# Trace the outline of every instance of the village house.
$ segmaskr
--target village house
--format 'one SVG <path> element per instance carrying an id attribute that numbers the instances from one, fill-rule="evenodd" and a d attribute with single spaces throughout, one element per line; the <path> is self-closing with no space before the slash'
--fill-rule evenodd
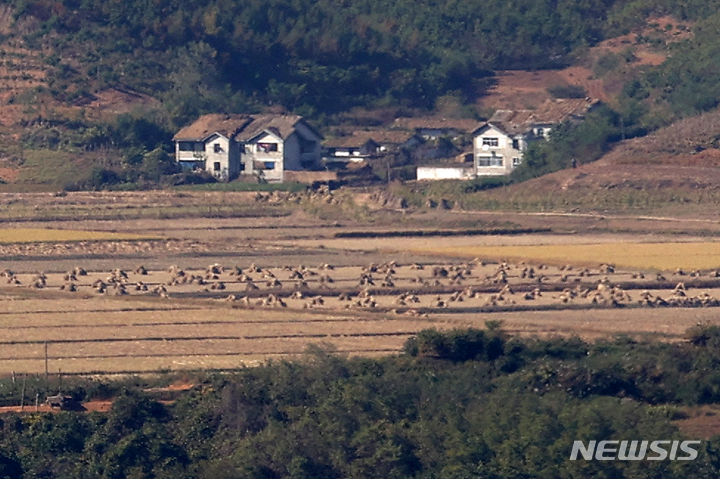
<path id="1" fill-rule="evenodd" d="M 535 110 L 497 110 L 488 121 L 472 132 L 474 165 L 471 172 L 466 166 L 446 165 L 418 167 L 417 180 L 425 180 L 454 178 L 461 179 L 482 176 L 499 176 L 508 175 L 522 163 L 523 155 L 532 141 L 549 140 L 552 129 L 564 121 L 581 121 L 589 110 L 598 104 L 597 100 L 583 99 L 550 99 Z"/>
<path id="2" fill-rule="evenodd" d="M 326 140 L 323 144 L 324 153 L 323 160 L 327 163 L 358 162 L 390 152 L 402 149 L 410 150 L 422 144 L 424 141 L 420 136 L 413 132 L 375 129 L 371 130 L 354 130 L 341 136 Z"/>
<path id="3" fill-rule="evenodd" d="M 560 99 L 548 100 L 535 110 L 497 110 L 488 121 L 488 122 L 473 133 L 473 146 L 477 176 L 497 176 L 509 174 L 521 164 L 523 155 L 532 141 L 548 140 L 553 127 L 565 121 L 581 121 L 589 110 L 598 104 L 596 100 L 584 99 Z"/>
<path id="4" fill-rule="evenodd" d="M 435 140 L 444 137 L 454 139 L 466 134 L 468 134 L 477 129 L 480 124 L 477 120 L 469 119 L 439 118 L 429 117 L 424 118 L 396 118 L 390 128 L 395 129 L 415 132 L 426 140 Z"/>
<path id="5" fill-rule="evenodd" d="M 367 138 L 351 135 L 349 136 L 341 136 L 327 140 L 323 143 L 324 153 L 324 158 L 337 161 L 359 162 L 375 155 L 380 151 L 380 145 L 370 138 Z"/>
<path id="6" fill-rule="evenodd" d="M 474 132 L 473 143 L 476 176 L 498 176 L 510 174 L 514 168 L 520 165 L 523 153 L 526 150 L 529 138 L 525 133 L 512 133 L 507 131 L 502 127 L 489 122 Z"/>
<path id="7" fill-rule="evenodd" d="M 316 167 L 320 163 L 322 137 L 298 115 L 243 115 L 209 114 L 201 117 L 191 124 L 181 129 L 173 138 L 176 146 L 176 160 L 183 168 L 204 170 L 221 180 L 228 181 L 242 174 L 250 175 L 269 182 L 285 182 L 285 171 L 298 171 Z"/>

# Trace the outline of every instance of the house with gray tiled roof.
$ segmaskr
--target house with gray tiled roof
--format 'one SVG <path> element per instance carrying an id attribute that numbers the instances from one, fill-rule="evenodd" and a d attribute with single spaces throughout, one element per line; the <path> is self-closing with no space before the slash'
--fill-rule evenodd
<path id="1" fill-rule="evenodd" d="M 481 176 L 501 176 L 509 174 L 522 163 L 522 158 L 530 142 L 549 139 L 552 129 L 564 121 L 580 121 L 590 109 L 598 104 L 598 100 L 582 99 L 550 99 L 535 110 L 497 110 L 488 121 L 472 131 L 474 164 L 472 168 L 449 165 L 425 166 L 417 170 L 418 180 L 445 179 L 451 178 L 456 179 Z"/>
<path id="2" fill-rule="evenodd" d="M 473 131 L 480 125 L 479 121 L 471 119 L 437 118 L 439 117 L 420 117 L 416 118 L 396 118 L 390 127 L 395 129 L 415 132 L 423 138 L 427 140 L 433 140 L 442 137 L 456 138 Z"/>
<path id="3" fill-rule="evenodd" d="M 521 164 L 523 155 L 532 141 L 549 139 L 551 130 L 564 121 L 580 121 L 589 110 L 599 103 L 588 99 L 550 99 L 535 110 L 497 110 L 485 124 L 473 132 L 473 146 L 477 176 L 492 176 L 507 175 Z"/>
<path id="4" fill-rule="evenodd" d="M 202 169 L 225 181 L 232 179 L 241 174 L 252 175 L 260 177 L 269 182 L 284 182 L 284 171 L 297 171 L 314 167 L 319 164 L 321 152 L 320 142 L 323 137 L 298 115 L 244 115 L 210 114 L 201 117 L 191 124 L 181 129 L 173 138 L 176 148 L 176 159 L 181 166 L 188 169 Z"/>

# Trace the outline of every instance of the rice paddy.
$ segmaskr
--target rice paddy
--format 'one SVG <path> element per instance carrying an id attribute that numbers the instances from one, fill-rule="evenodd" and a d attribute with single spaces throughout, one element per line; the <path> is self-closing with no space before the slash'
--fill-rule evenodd
<path id="1" fill-rule="evenodd" d="M 626 334 L 636 336 L 649 335 L 665 341 L 681 340 L 686 329 L 699 322 L 717 323 L 720 291 L 720 243 L 697 237 L 662 234 L 602 233 L 576 226 L 553 229 L 564 217 L 540 225 L 533 216 L 530 230 L 550 226 L 548 233 L 435 235 L 408 235 L 409 230 L 458 230 L 456 215 L 440 214 L 431 226 L 411 218 L 374 225 L 335 222 L 298 212 L 281 218 L 275 210 L 260 210 L 250 195 L 185 192 L 38 195 L 28 198 L 0 194 L 0 206 L 31 208 L 38 203 L 42 214 L 23 216 L 21 227 L 0 230 L 0 373 L 110 373 L 213 368 L 234 369 L 268 360 L 302 357 L 310 344 L 328 344 L 340 354 L 370 356 L 398 354 L 407 338 L 426 328 L 484 327 L 487 320 L 500 321 L 510 334 L 575 335 L 590 339 Z M 214 211 L 235 199 L 245 210 L 234 210 L 232 218 L 220 218 Z M 213 212 L 199 219 L 188 208 L 206 208 L 211 199 Z M 165 209 L 162 215 L 145 215 L 151 206 Z M 144 212 L 125 219 L 125 207 Z M 375 237 L 356 237 L 358 232 L 382 232 Z M 474 224 L 475 216 L 462 217 L 461 225 Z M 386 236 L 386 231 L 406 233 L 402 238 Z"/>
<path id="2" fill-rule="evenodd" d="M 572 244 L 489 246 L 433 247 L 414 249 L 421 254 L 436 254 L 471 258 L 478 257 L 493 260 L 522 261 L 553 264 L 571 264 L 583 266 L 592 266 L 605 263 L 627 268 L 646 270 L 673 271 L 678 269 L 693 270 L 704 270 L 720 268 L 720 242 L 699 242 L 626 243 L 625 242 L 604 244 Z"/>
<path id="3" fill-rule="evenodd" d="M 0 244 L 32 243 L 39 242 L 66 242 L 89 241 L 109 241 L 132 240 L 145 240 L 154 238 L 143 235 L 124 233 L 97 231 L 71 230 L 57 229 L 28 228 L 0 228 Z"/>

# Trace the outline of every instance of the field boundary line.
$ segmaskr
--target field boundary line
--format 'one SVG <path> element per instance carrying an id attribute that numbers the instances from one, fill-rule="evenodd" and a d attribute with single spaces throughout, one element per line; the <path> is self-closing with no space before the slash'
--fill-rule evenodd
<path id="1" fill-rule="evenodd" d="M 0 345 L 5 345 L 56 344 L 93 343 L 124 342 L 169 342 L 192 341 L 233 340 L 288 339 L 325 338 L 362 337 L 405 336 L 417 334 L 417 330 L 409 331 L 357 333 L 309 333 L 262 335 L 228 336 L 161 337 L 124 338 L 66 339 L 42 340 L 0 341 Z"/>
<path id="2" fill-rule="evenodd" d="M 80 356 L 48 356 L 47 360 L 99 359 L 132 358 L 150 358 L 173 357 L 207 357 L 248 356 L 263 355 L 284 356 L 296 354 L 308 354 L 302 351 L 238 351 L 236 352 L 214 353 L 193 353 L 175 354 L 171 353 L 127 354 L 90 355 Z M 377 348 L 359 349 L 355 348 L 353 349 L 333 349 L 332 353 L 361 353 L 384 352 L 400 352 L 403 348 Z M 6 358 L 0 357 L 0 361 L 26 361 L 31 360 L 44 361 L 44 357 L 31 356 Z"/>

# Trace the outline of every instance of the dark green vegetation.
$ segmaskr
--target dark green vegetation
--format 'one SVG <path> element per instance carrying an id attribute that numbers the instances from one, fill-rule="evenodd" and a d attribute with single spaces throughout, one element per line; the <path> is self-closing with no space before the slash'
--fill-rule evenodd
<path id="1" fill-rule="evenodd" d="M 680 406 L 720 402 L 720 331 L 717 327 L 692 329 L 685 344 L 668 344 L 621 339 L 590 344 L 577 339 L 540 340 L 508 338 L 495 323 L 486 330 L 425 331 L 407 342 L 405 356 L 381 359 L 342 359 L 317 348 L 304 363 L 280 362 L 225 375 L 208 375 L 173 405 L 166 407 L 126 384 L 90 382 L 66 385 L 79 397 L 104 396 L 123 387 L 130 388 L 116 399 L 109 413 L 8 414 L 0 417 L 0 477 L 93 478 L 471 478 L 662 478 L 717 477 L 720 465 L 720 440 L 703 441 L 698 458 L 691 462 L 655 461 L 629 462 L 569 461 L 573 440 L 634 439 L 678 439 L 682 437 L 670 421 L 683 415 Z M 0 383 L 4 396 L 11 394 L 7 379 Z"/>
<path id="2" fill-rule="evenodd" d="M 718 10 L 712 0 L 699 1 L 691 7 L 671 2 L 664 7 L 653 1 L 593 0 L 586 2 L 561 1 L 459 2 L 448 0 L 439 3 L 348 1 L 340 6 L 335 2 L 300 0 L 225 2 L 216 0 L 104 2 L 27 0 L 15 1 L 15 17 L 34 16 L 42 23 L 26 36 L 32 46 L 53 52 L 46 60 L 52 67 L 48 88 L 55 97 L 68 101 L 82 101 L 96 90 L 108 87 L 130 88 L 160 98 L 175 127 L 206 111 L 248 111 L 272 103 L 311 117 L 340 112 L 355 106 L 392 105 L 432 108 L 438 96 L 453 95 L 470 102 L 483 91 L 478 80 L 500 69 L 542 69 L 568 65 L 586 47 L 640 25 L 650 14 L 671 13 L 683 20 L 698 20 Z M 711 52 L 713 47 L 702 41 L 703 49 Z M 694 51 L 699 41 L 684 46 Z M 705 110 L 712 102 L 707 101 L 698 106 Z"/>
<path id="3" fill-rule="evenodd" d="M 164 152 L 171 153 L 169 138 L 178 127 L 207 112 L 256 112 L 271 106 L 304 115 L 320 127 L 334 125 L 353 107 L 392 109 L 403 114 L 428 113 L 450 98 L 462 106 L 458 114 L 481 117 L 476 101 L 492 83 L 495 70 L 556 68 L 585 61 L 588 48 L 605 39 L 632 31 L 652 16 L 668 14 L 692 26 L 692 38 L 668 45 L 662 40 L 638 36 L 635 40 L 671 54 L 668 62 L 658 67 L 648 67 L 631 75 L 620 97 L 590 116 L 584 125 L 563 125 L 548 144 L 534 147 L 512 181 L 521 181 L 569 166 L 574 157 L 583 162 L 595 160 L 620 139 L 639 136 L 681 118 L 714 108 L 720 101 L 720 71 L 715 60 L 720 44 L 718 0 L 665 1 L 643 0 L 555 0 L 400 2 L 353 0 L 342 2 L 287 0 L 229 2 L 220 0 L 93 2 L 78 0 L 15 0 L 8 2 L 25 47 L 41 62 L 47 75 L 40 85 L 13 97 L 11 101 L 38 112 L 36 119 L 30 115 L 20 142 L 23 150 L 64 150 L 80 154 L 98 168 L 82 168 L 82 176 L 70 171 L 55 184 L 66 188 L 104 188 L 121 182 L 132 188 L 163 184 L 194 183 L 204 179 L 176 176 L 162 183 L 159 178 L 176 173 Z M 94 94 L 109 88 L 146 94 L 160 101 L 145 112 L 122 116 L 116 120 L 69 116 L 43 108 L 45 96 L 78 109 L 94 99 Z M 634 58 L 630 50 L 622 54 L 609 53 L 594 63 L 594 75 L 601 78 Z M 583 97 L 583 88 L 559 85 L 550 90 L 557 97 Z M 374 125 L 384 122 L 380 116 L 353 120 Z M 23 153 L 11 151 L 4 156 L 23 158 Z M 18 61 L 6 54 L 8 68 Z"/>
<path id="4" fill-rule="evenodd" d="M 204 110 L 240 111 L 269 102 L 305 114 L 338 112 L 354 106 L 399 104 L 432 108 L 436 97 L 452 92 L 468 99 L 476 96 L 477 79 L 496 69 L 521 68 L 546 68 L 567 64 L 574 49 L 602 40 L 607 9 L 620 1 L 592 0 L 579 5 L 574 1 L 462 2 L 421 3 L 405 1 L 389 3 L 370 0 L 353 0 L 339 4 L 327 1 L 287 0 L 230 2 L 211 0 L 181 2 L 132 0 L 126 2 L 26 1 L 16 3 L 16 16 L 35 15 L 43 22 L 31 36 L 37 46 L 50 44 L 55 50 L 54 71 L 50 87 L 54 95 L 71 100 L 90 95 L 94 88 L 120 85 L 161 97 L 172 116 L 185 122 Z M 76 61 L 65 60 L 71 52 Z"/>

